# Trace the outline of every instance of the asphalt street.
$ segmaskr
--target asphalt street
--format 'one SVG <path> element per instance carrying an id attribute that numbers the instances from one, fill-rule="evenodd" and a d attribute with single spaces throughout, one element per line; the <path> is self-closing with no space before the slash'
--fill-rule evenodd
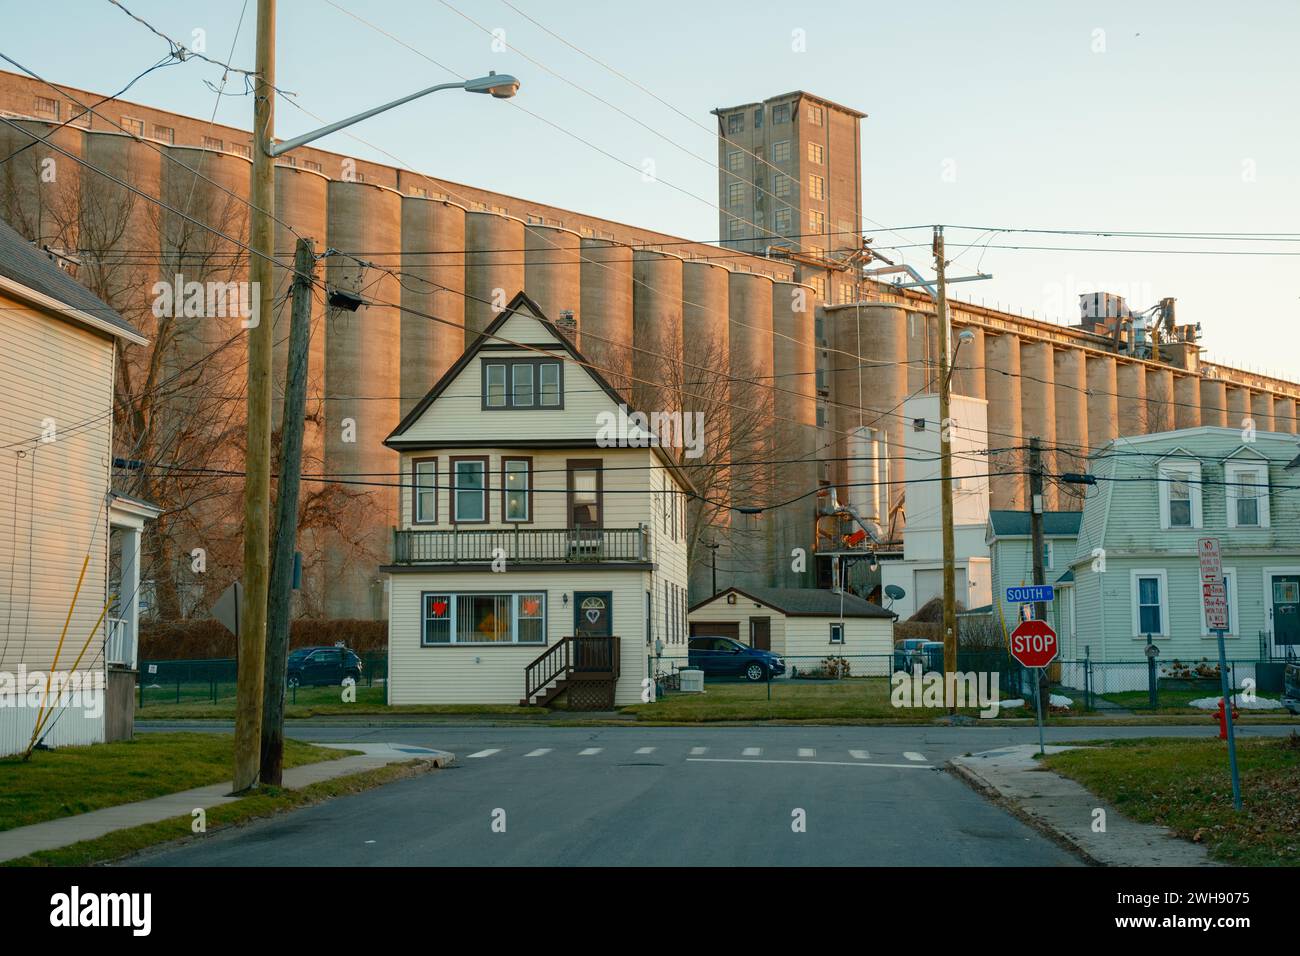
<path id="1" fill-rule="evenodd" d="M 1036 728 L 785 726 L 703 727 L 631 727 L 493 726 L 464 723 L 386 722 L 380 725 L 294 720 L 289 735 L 308 741 L 412 744 L 455 752 L 455 766 L 136 858 L 130 864 L 154 866 L 659 865 L 1080 866 L 1075 857 L 942 770 L 950 756 L 1036 741 Z M 1048 742 L 1159 735 L 1209 736 L 1214 727 L 1052 728 Z M 228 724 L 141 724 L 140 731 L 188 729 L 227 730 Z M 1282 727 L 1241 727 L 1241 735 L 1285 733 Z"/>

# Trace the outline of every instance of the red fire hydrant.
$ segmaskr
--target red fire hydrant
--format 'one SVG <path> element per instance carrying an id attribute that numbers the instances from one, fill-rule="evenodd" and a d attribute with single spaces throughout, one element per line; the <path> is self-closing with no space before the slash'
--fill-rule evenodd
<path id="1" fill-rule="evenodd" d="M 1220 698 L 1217 710 L 1217 716 L 1219 724 L 1219 738 L 1227 740 L 1227 723 L 1225 711 L 1225 702 L 1223 698 Z M 1240 714 L 1235 705 L 1232 709 L 1232 717 L 1235 721 Z"/>

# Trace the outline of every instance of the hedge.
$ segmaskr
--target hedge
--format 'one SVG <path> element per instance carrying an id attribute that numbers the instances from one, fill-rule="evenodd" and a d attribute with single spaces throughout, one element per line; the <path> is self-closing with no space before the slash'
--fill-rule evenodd
<path id="1" fill-rule="evenodd" d="M 171 621 L 140 621 L 140 660 L 165 660 L 231 658 L 236 656 L 235 637 L 215 618 Z M 341 641 L 357 653 L 384 652 L 387 647 L 387 622 L 380 620 L 348 620 L 298 619 L 291 623 L 290 647 L 333 645 Z"/>

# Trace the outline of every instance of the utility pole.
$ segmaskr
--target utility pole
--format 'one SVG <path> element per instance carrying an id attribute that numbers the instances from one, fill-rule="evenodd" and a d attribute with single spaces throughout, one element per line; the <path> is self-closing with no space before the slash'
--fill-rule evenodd
<path id="1" fill-rule="evenodd" d="M 313 279 L 315 256 L 311 239 L 297 239 L 292 288 L 292 308 L 287 361 L 276 515 L 267 604 L 267 643 L 263 700 L 260 782 L 277 786 L 282 784 L 285 690 L 291 615 L 294 556 L 296 549 L 311 320 Z"/>
<path id="2" fill-rule="evenodd" d="M 947 676 L 955 673 L 957 669 L 954 518 L 953 513 L 951 436 L 953 424 L 950 417 L 950 377 L 949 368 L 952 354 L 951 329 L 946 301 L 945 262 L 943 227 L 938 225 L 934 227 L 933 249 L 936 273 L 936 309 L 941 342 L 939 374 L 939 423 L 941 480 L 940 484 L 943 558 L 943 628 L 945 689 L 950 685 Z M 948 702 L 949 713 L 955 713 L 955 699 Z"/>
<path id="3" fill-rule="evenodd" d="M 707 546 L 711 551 L 712 579 L 712 595 L 716 596 L 718 592 L 717 583 L 717 570 L 716 557 L 717 551 L 720 546 L 716 541 L 711 543 Z"/>
<path id="4" fill-rule="evenodd" d="M 1043 484 L 1041 439 L 1034 435 L 1029 442 L 1029 478 L 1032 556 L 1033 585 L 1040 586 L 1045 584 L 1044 577 Z M 1039 678 L 1038 694 L 1041 701 L 1048 685 L 1047 668 L 1038 668 Z M 1046 603 L 1038 600 L 1034 605 L 1034 620 L 1046 621 Z"/>
<path id="5" fill-rule="evenodd" d="M 238 793 L 254 786 L 258 780 L 263 693 L 268 566 L 271 424 L 270 420 L 272 363 L 274 160 L 269 152 L 274 132 L 275 37 L 275 0 L 258 0 L 256 30 L 256 75 L 254 89 L 253 162 L 251 181 L 250 272 L 252 291 L 259 301 L 255 324 L 248 329 L 247 434 L 243 536 L 243 583 L 245 599 L 241 614 L 234 753 L 234 791 Z"/>

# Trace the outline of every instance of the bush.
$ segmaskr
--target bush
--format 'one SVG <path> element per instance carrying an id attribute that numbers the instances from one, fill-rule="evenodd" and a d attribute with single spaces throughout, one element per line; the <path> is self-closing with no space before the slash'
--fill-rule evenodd
<path id="1" fill-rule="evenodd" d="M 799 672 L 792 672 L 792 676 L 807 679 L 824 679 L 828 680 L 846 678 L 851 677 L 851 665 L 849 661 L 842 657 L 829 656 L 823 659 L 817 667 Z"/>
<path id="2" fill-rule="evenodd" d="M 140 621 L 140 660 L 218 659 L 236 657 L 236 642 L 234 636 L 215 618 L 172 621 Z M 371 620 L 333 620 L 304 618 L 291 622 L 290 648 L 321 645 L 329 646 L 341 642 L 359 654 L 385 651 L 387 646 L 387 622 Z"/>

